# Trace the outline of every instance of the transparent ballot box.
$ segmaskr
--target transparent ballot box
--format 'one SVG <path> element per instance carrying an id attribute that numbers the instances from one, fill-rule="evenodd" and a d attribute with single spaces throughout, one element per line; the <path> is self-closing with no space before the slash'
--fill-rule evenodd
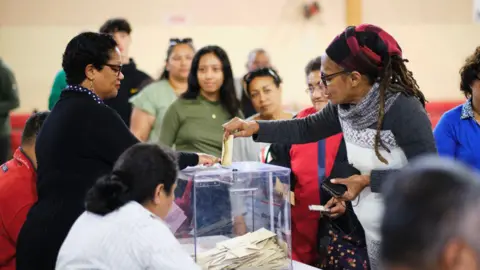
<path id="1" fill-rule="evenodd" d="M 180 173 L 177 185 L 175 204 L 167 218 L 167 222 L 183 246 L 203 269 L 292 269 L 291 253 L 290 212 L 290 169 L 257 162 L 237 162 L 228 167 L 217 166 L 211 167 L 193 167 L 185 169 Z"/>

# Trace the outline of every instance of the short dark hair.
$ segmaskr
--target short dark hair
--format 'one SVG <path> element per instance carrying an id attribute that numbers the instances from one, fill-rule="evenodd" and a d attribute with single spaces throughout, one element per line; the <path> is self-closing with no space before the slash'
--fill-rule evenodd
<path id="1" fill-rule="evenodd" d="M 232 118 L 238 115 L 240 106 L 236 94 L 233 74 L 230 61 L 226 52 L 220 47 L 215 45 L 211 45 L 202 48 L 196 53 L 192 61 L 191 69 L 188 78 L 188 88 L 186 92 L 182 94 L 182 98 L 189 99 L 195 99 L 200 93 L 200 86 L 197 74 L 201 57 L 207 54 L 211 53 L 218 57 L 222 64 L 224 80 L 222 85 L 220 88 L 220 102 L 222 105 Z"/>
<path id="2" fill-rule="evenodd" d="M 464 94 L 467 99 L 472 95 L 472 91 L 471 86 L 474 81 L 479 79 L 480 69 L 480 47 L 477 47 L 474 53 L 467 58 L 464 65 L 461 67 L 460 72 L 461 81 L 460 84 L 460 89 Z"/>
<path id="3" fill-rule="evenodd" d="M 81 84 L 86 79 L 85 70 L 87 65 L 91 64 L 100 71 L 107 63 L 115 49 L 117 44 L 111 35 L 91 32 L 84 32 L 74 37 L 68 44 L 63 55 L 62 67 L 66 75 L 67 84 Z"/>
<path id="4" fill-rule="evenodd" d="M 382 242 L 380 252 L 382 262 L 387 266 L 400 266 L 415 269 L 435 269 L 435 263 L 449 240 L 455 237 L 466 237 L 471 238 L 468 227 L 473 225 L 480 226 L 480 219 L 478 214 L 480 199 L 480 177 L 461 164 L 449 159 L 429 156 L 417 159 L 397 174 L 393 175 L 384 189 L 385 209 L 381 229 Z"/>
<path id="5" fill-rule="evenodd" d="M 86 196 L 86 210 L 100 215 L 105 215 L 119 208 L 130 201 L 135 201 L 141 204 L 153 199 L 156 187 L 160 184 L 164 184 L 164 191 L 170 195 L 177 177 L 177 171 L 176 158 L 173 151 L 164 148 L 156 144 L 144 143 L 138 143 L 125 151 L 116 162 L 111 174 L 101 177 L 88 192 Z"/>
<path id="6" fill-rule="evenodd" d="M 305 75 L 308 76 L 311 72 L 316 71 L 320 71 L 321 67 L 321 63 L 322 59 L 321 56 L 319 56 L 309 61 L 305 68 Z"/>
<path id="7" fill-rule="evenodd" d="M 21 139 L 21 143 L 22 145 L 29 144 L 35 141 L 38 134 L 43 124 L 47 117 L 50 113 L 49 111 L 43 111 L 41 112 L 36 112 L 31 115 L 27 120 L 23 131 Z"/>
<path id="8" fill-rule="evenodd" d="M 114 18 L 107 20 L 100 28 L 99 32 L 102 33 L 108 34 L 112 34 L 116 32 L 124 32 L 128 34 L 130 34 L 132 30 L 130 25 L 128 21 L 126 19 L 122 18 Z"/>
<path id="9" fill-rule="evenodd" d="M 270 77 L 273 79 L 274 83 L 278 88 L 282 82 L 281 78 L 276 71 L 272 68 L 260 68 L 249 72 L 245 75 L 243 79 L 245 82 L 246 88 L 246 92 L 247 96 L 250 96 L 249 91 L 250 84 L 255 78 L 260 77 Z"/>

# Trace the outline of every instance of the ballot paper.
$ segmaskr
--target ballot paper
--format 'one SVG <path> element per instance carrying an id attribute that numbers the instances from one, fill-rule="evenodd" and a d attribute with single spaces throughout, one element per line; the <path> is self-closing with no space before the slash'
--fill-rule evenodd
<path id="1" fill-rule="evenodd" d="M 226 139 L 224 138 L 223 142 L 221 160 L 221 165 L 224 166 L 230 166 L 232 165 L 233 149 L 233 141 L 234 137 L 233 135 L 229 135 Z"/>
<path id="2" fill-rule="evenodd" d="M 166 222 L 172 232 L 174 234 L 187 218 L 183 211 L 178 205 L 173 202 L 169 212 L 166 217 L 164 221 Z"/>
<path id="3" fill-rule="evenodd" d="M 290 201 L 291 205 L 295 205 L 295 196 L 293 192 L 291 191 L 289 191 L 289 186 L 282 184 L 282 183 L 278 177 L 276 179 L 275 185 L 275 189 L 276 193 L 282 195 L 286 201 L 287 200 L 288 200 Z M 287 196 L 290 196 L 290 198 L 288 199 Z"/>
<path id="4" fill-rule="evenodd" d="M 309 210 L 312 211 L 327 212 L 329 211 L 323 206 L 321 205 L 309 205 Z"/>
<path id="5" fill-rule="evenodd" d="M 245 269 L 269 269 L 273 270 L 288 269 L 291 261 L 288 257 L 288 247 L 286 243 L 281 240 L 277 239 L 276 234 L 264 228 L 262 228 L 256 231 L 248 233 L 244 235 L 216 243 L 216 248 L 197 254 L 197 264 L 205 270 Z"/>

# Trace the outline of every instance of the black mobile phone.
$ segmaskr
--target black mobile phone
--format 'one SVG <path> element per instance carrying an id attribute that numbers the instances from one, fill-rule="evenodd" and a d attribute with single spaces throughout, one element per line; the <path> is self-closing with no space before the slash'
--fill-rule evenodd
<path id="1" fill-rule="evenodd" d="M 321 187 L 326 191 L 333 197 L 340 197 L 346 193 L 347 189 L 346 185 L 340 184 L 335 184 L 331 183 L 331 180 L 337 178 L 347 178 L 356 174 L 360 174 L 360 171 L 347 162 L 343 162 L 339 163 L 335 163 L 330 173 L 330 176 L 322 182 Z"/>
<path id="2" fill-rule="evenodd" d="M 335 184 L 331 183 L 331 179 L 326 179 L 326 180 L 322 182 L 321 187 L 331 195 L 331 196 L 336 197 L 340 197 L 346 193 L 347 189 L 346 185 L 340 184 Z"/>

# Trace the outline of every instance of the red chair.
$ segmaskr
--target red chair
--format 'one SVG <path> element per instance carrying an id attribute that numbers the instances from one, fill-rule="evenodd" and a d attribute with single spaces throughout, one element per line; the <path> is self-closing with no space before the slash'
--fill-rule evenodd
<path id="1" fill-rule="evenodd" d="M 14 153 L 16 150 L 21 144 L 21 139 L 23 130 L 27 121 L 31 114 L 25 113 L 14 113 L 10 114 L 11 136 L 11 153 Z"/>
<path id="2" fill-rule="evenodd" d="M 10 122 L 12 130 L 23 130 L 26 123 L 31 114 L 27 114 L 23 113 L 23 114 L 12 113 L 10 116 Z"/>
<path id="3" fill-rule="evenodd" d="M 430 102 L 426 104 L 426 109 L 428 113 L 430 120 L 431 120 L 432 128 L 435 128 L 436 125 L 443 114 L 447 111 L 465 102 L 466 101 L 448 101 L 444 102 Z"/>

